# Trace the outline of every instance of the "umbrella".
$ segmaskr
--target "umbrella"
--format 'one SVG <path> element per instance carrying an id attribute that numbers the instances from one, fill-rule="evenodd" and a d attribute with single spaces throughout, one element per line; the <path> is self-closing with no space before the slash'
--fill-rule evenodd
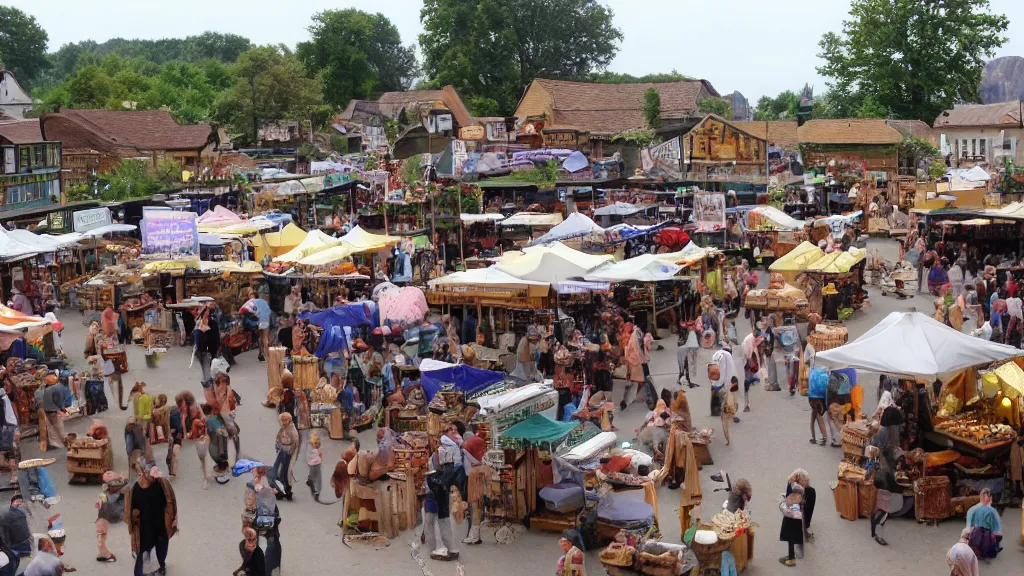
<path id="1" fill-rule="evenodd" d="M 263 468 L 268 467 L 264 464 L 259 462 L 246 459 L 241 459 L 235 463 L 232 469 L 232 473 L 236 478 L 257 468 Z"/>

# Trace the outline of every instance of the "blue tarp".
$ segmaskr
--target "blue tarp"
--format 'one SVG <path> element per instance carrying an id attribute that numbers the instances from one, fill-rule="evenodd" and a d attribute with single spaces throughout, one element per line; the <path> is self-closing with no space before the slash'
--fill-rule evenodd
<path id="1" fill-rule="evenodd" d="M 366 309 L 362 303 L 357 303 L 328 309 L 314 313 L 307 312 L 300 315 L 301 319 L 323 328 L 322 334 L 314 355 L 324 358 L 330 353 L 342 350 L 347 344 L 345 336 L 344 327 L 354 328 L 364 325 L 377 325 L 373 317 L 367 315 Z"/>
<path id="2" fill-rule="evenodd" d="M 450 388 L 469 394 L 478 392 L 495 383 L 504 381 L 505 373 L 470 367 L 462 364 L 451 367 L 421 373 L 421 384 L 428 400 L 432 400 L 436 393 L 446 388 Z"/>

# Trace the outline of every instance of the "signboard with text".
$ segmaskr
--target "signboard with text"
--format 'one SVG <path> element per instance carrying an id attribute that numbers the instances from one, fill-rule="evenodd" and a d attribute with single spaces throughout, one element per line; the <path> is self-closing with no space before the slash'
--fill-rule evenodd
<path id="1" fill-rule="evenodd" d="M 198 253 L 198 232 L 196 222 L 197 215 L 193 212 L 182 212 L 166 210 L 145 210 L 140 227 L 144 254 L 162 253 L 188 255 Z"/>
<path id="2" fill-rule="evenodd" d="M 73 232 L 84 232 L 108 225 L 112 223 L 111 213 L 109 209 L 105 207 L 91 209 L 78 211 L 73 214 Z"/>

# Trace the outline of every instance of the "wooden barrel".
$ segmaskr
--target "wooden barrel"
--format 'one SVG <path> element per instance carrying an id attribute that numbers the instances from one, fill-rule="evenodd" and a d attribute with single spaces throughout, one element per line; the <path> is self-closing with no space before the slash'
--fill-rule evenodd
<path id="1" fill-rule="evenodd" d="M 267 365 L 268 369 L 268 390 L 281 386 L 281 382 L 283 370 L 283 363 L 286 356 L 286 347 L 270 347 L 268 351 Z"/>
<path id="2" fill-rule="evenodd" d="M 293 356 L 294 380 L 294 388 L 303 390 L 316 388 L 319 378 L 319 359 L 314 356 Z"/>

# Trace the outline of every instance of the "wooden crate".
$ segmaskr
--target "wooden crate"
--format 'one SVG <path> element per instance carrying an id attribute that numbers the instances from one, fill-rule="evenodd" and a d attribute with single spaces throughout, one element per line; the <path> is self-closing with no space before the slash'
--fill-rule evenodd
<path id="1" fill-rule="evenodd" d="M 874 485 L 873 480 L 868 480 L 859 484 L 858 500 L 859 514 L 859 518 L 870 518 L 874 511 L 876 505 L 877 495 L 877 489 Z"/>
<path id="2" fill-rule="evenodd" d="M 947 476 L 930 476 L 915 481 L 913 486 L 915 498 L 915 519 L 920 520 L 942 520 L 951 516 L 952 486 Z"/>
<path id="3" fill-rule="evenodd" d="M 859 517 L 859 497 L 858 484 L 844 479 L 839 479 L 833 490 L 836 508 L 841 518 L 854 521 Z"/>

